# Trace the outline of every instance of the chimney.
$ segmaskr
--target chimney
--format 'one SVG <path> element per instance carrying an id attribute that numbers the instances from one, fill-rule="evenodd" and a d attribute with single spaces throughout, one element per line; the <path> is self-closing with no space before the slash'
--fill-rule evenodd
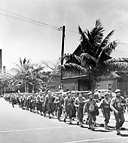
<path id="1" fill-rule="evenodd" d="M 0 74 L 2 74 L 2 49 L 0 49 Z"/>

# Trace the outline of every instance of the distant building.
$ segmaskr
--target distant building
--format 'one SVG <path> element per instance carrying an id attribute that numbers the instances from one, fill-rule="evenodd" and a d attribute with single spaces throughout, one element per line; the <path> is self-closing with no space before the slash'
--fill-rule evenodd
<path id="1" fill-rule="evenodd" d="M 52 92 L 59 91 L 60 89 L 61 82 L 60 78 L 60 74 L 58 73 L 51 73 L 50 76 L 51 76 L 51 80 L 48 87 Z"/>
<path id="2" fill-rule="evenodd" d="M 96 89 L 108 89 L 113 92 L 118 88 L 119 89 L 122 91 L 122 94 L 127 94 L 128 96 L 128 73 L 124 72 L 117 72 L 119 73 L 114 73 L 111 75 L 102 77 L 100 82 L 96 83 Z"/>
<path id="3" fill-rule="evenodd" d="M 118 88 L 121 89 L 122 93 L 123 94 L 127 94 L 128 96 L 128 73 L 120 72 L 117 73 L 113 72 L 113 73 L 107 76 L 102 76 L 99 82 L 96 83 L 95 88 L 96 89 L 108 89 L 113 92 Z M 62 87 L 64 91 L 70 90 L 74 90 L 83 91 L 91 90 L 91 85 L 89 80 L 87 76 L 85 75 L 80 75 L 74 74 L 70 72 L 67 72 L 63 73 L 62 83 Z M 52 74 L 52 79 L 49 85 L 49 89 L 51 89 L 51 91 L 59 91 L 61 83 L 60 76 L 61 75 L 53 73 L 55 74 Z"/>
<path id="4" fill-rule="evenodd" d="M 107 76 L 103 76 L 101 77 L 99 82 L 96 83 L 95 88 L 96 89 L 108 89 L 112 91 L 113 93 L 117 88 L 121 89 L 122 93 L 123 94 L 127 94 L 128 96 L 128 73 L 122 72 L 112 72 L 111 74 Z M 67 72 L 63 72 L 62 79 L 62 87 L 64 91 L 71 90 L 77 90 L 82 91 L 91 90 L 91 84 L 87 75 L 80 75 L 72 73 L 73 72 L 65 71 Z M 54 73 L 53 78 L 49 86 L 52 91 L 59 91 L 60 84 L 61 84 L 60 76 L 59 74 L 55 74 Z M 78 56 L 81 54 L 81 48 L 79 45 L 73 53 L 74 54 Z"/>
<path id="5" fill-rule="evenodd" d="M 91 85 L 87 76 L 85 75 L 81 75 L 81 76 L 70 72 L 67 72 L 63 73 L 62 83 L 63 87 L 64 90 L 68 90 L 66 89 L 71 90 L 78 90 L 82 91 L 89 90 L 91 89 Z"/>

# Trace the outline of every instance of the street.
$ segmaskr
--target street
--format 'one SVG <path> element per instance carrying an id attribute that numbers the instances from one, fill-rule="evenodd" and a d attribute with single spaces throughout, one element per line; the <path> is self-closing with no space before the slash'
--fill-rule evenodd
<path id="1" fill-rule="evenodd" d="M 88 130 L 87 126 L 85 123 L 83 128 L 82 128 L 77 125 L 76 126 L 76 121 L 73 121 L 73 125 L 69 125 L 68 123 L 64 123 L 63 121 L 59 122 L 54 116 L 51 120 L 47 117 L 40 116 L 39 114 L 35 113 L 35 114 L 29 111 L 23 110 L 16 105 L 14 108 L 7 102 L 2 98 L 0 98 L 0 143 L 86 143 L 90 142 L 95 143 L 103 143 L 101 142 L 108 143 L 110 142 L 115 143 L 127 143 L 128 141 L 128 113 L 126 113 L 126 121 L 124 125 L 125 129 L 121 131 L 122 135 L 123 136 L 117 136 L 114 128 L 109 131 L 103 130 L 105 129 L 101 126 L 97 126 L 95 130 L 95 131 Z M 97 123 L 103 123 L 103 117 L 100 115 L 97 119 Z M 115 126 L 115 121 L 112 116 L 109 126 Z"/>

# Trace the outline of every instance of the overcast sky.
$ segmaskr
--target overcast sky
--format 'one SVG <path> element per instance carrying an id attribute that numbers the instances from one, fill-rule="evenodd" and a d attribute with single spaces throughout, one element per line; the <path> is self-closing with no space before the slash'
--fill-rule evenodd
<path id="1" fill-rule="evenodd" d="M 2 9 L 33 19 L 38 21 L 59 27 L 66 26 L 65 52 L 66 53 L 72 53 L 79 44 L 80 35 L 76 32 L 78 32 L 78 25 L 80 25 L 83 30 L 89 29 L 93 28 L 95 23 L 96 19 L 100 19 L 105 30 L 105 34 L 109 33 L 113 28 L 115 31 L 114 35 L 112 36 L 112 40 L 118 39 L 122 43 L 127 43 L 125 44 L 119 44 L 116 51 L 113 54 L 114 57 L 127 57 L 128 53 L 128 8 L 128 0 L 0 0 L 0 47 L 3 51 L 3 64 L 9 69 L 16 65 L 13 63 L 18 63 L 19 57 L 29 59 L 33 62 L 49 61 L 56 62 L 60 56 L 61 50 L 62 32 L 57 30 L 42 26 L 36 25 L 8 17 L 6 16 L 14 16 L 1 10 Z"/>

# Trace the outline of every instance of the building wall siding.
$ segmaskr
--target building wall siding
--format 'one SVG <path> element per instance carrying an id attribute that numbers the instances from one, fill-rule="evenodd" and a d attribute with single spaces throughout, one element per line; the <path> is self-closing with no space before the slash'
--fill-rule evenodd
<path id="1" fill-rule="evenodd" d="M 128 96 L 128 82 L 124 81 L 126 82 L 121 81 L 123 82 L 118 82 L 118 87 L 122 92 L 123 95 L 124 93 L 125 92 Z"/>
<path id="2" fill-rule="evenodd" d="M 116 80 L 109 79 L 111 80 L 103 80 L 99 82 L 96 83 L 96 88 L 99 89 L 108 89 L 114 92 L 117 87 L 117 83 L 116 85 L 117 80 L 115 79 Z"/>

